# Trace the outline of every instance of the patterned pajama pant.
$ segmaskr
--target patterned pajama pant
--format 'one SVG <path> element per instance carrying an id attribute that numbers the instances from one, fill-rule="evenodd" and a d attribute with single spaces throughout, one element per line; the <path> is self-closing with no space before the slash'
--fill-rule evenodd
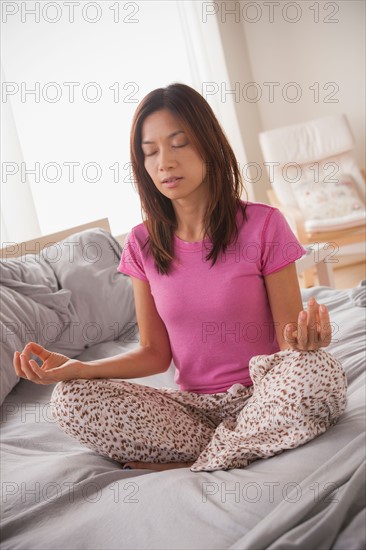
<path id="1" fill-rule="evenodd" d="M 194 462 L 190 469 L 195 472 L 241 468 L 260 458 L 267 458 L 304 444 L 324 432 L 335 423 L 345 409 L 347 388 L 346 375 L 341 365 L 333 355 L 323 349 L 307 352 L 287 350 L 270 355 L 256 356 L 251 359 L 249 367 L 253 386 L 247 387 L 235 383 L 225 393 L 201 394 L 169 388 L 154 388 L 122 380 L 96 379 L 78 379 L 57 383 L 51 396 L 52 412 L 59 426 L 65 433 L 96 452 L 122 463 L 136 461 L 157 463 L 180 462 Z"/>

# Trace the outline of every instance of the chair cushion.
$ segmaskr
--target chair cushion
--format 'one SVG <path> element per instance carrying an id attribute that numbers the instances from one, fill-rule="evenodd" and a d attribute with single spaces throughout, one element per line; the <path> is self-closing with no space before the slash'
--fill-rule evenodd
<path id="1" fill-rule="evenodd" d="M 365 212 L 360 213 L 356 215 L 356 214 L 342 218 L 333 218 L 321 220 L 308 220 L 304 222 L 304 227 L 306 232 L 316 232 L 337 231 L 343 229 L 351 228 L 355 228 L 359 227 L 360 229 L 364 228 L 365 222 Z"/>
<path id="2" fill-rule="evenodd" d="M 354 139 L 349 126 L 348 121 L 345 115 L 331 115 L 299 124 L 283 127 L 260 133 L 259 136 L 260 143 L 266 162 L 276 162 L 283 166 L 289 163 L 295 162 L 301 165 L 321 160 L 325 158 L 334 156 L 352 150 L 354 145 Z"/>
<path id="3" fill-rule="evenodd" d="M 308 231 L 322 231 L 351 227 L 355 227 L 364 223 L 365 219 L 365 204 L 359 196 L 356 183 L 351 175 L 347 174 L 343 174 L 333 181 L 332 178 L 317 182 L 311 181 L 301 181 L 293 184 L 293 191 L 298 207 L 302 211 L 305 221 L 305 229 Z"/>
<path id="4" fill-rule="evenodd" d="M 318 181 L 340 173 L 351 174 L 356 182 L 360 196 L 366 200 L 364 180 L 352 152 L 354 140 L 346 115 L 333 115 L 302 123 L 267 131 L 259 133 L 259 140 L 268 171 L 270 182 L 280 202 L 284 206 L 295 208 L 297 204 L 293 191 L 293 182 L 313 180 L 315 176 Z"/>

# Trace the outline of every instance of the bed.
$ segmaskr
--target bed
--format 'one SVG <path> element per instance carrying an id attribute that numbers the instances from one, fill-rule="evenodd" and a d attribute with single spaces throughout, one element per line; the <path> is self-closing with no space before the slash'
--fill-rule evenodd
<path id="1" fill-rule="evenodd" d="M 84 360 L 113 356 L 137 346 L 139 341 L 130 278 L 116 271 L 125 236 L 113 237 L 107 220 L 101 220 L 27 243 L 15 244 L 2 250 L 1 269 L 1 399 L 2 549 L 251 549 L 364 549 L 366 544 L 365 481 L 365 329 L 366 280 L 354 288 L 339 290 L 324 286 L 301 290 L 304 304 L 312 294 L 330 309 L 334 335 L 329 348 L 343 364 L 348 377 L 348 399 L 346 411 L 335 426 L 306 445 L 265 460 L 259 460 L 244 469 L 193 473 L 188 468 L 158 472 L 147 470 L 123 470 L 117 461 L 97 454 L 65 435 L 54 422 L 49 403 L 54 385 L 44 386 L 16 378 L 11 359 L 15 349 L 21 350 L 25 343 L 33 339 L 50 349 Z M 129 381 L 156 387 L 176 387 L 172 363 L 166 373 Z"/>

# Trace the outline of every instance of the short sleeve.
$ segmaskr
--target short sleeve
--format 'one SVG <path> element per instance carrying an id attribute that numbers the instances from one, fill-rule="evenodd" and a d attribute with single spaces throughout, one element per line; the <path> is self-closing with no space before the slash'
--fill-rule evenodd
<path id="1" fill-rule="evenodd" d="M 302 246 L 291 229 L 283 214 L 276 208 L 272 208 L 266 219 L 263 229 L 261 243 L 261 269 L 263 275 L 268 275 L 283 268 L 297 260 L 307 253 L 306 249 Z"/>
<path id="2" fill-rule="evenodd" d="M 117 268 L 119 272 L 132 276 L 145 281 L 149 281 L 146 276 L 143 264 L 141 257 L 141 251 L 138 243 L 135 238 L 132 230 L 127 236 L 124 244 L 120 262 Z"/>

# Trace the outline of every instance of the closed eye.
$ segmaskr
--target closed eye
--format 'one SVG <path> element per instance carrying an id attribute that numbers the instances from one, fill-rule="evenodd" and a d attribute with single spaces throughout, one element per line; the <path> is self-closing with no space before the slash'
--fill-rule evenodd
<path id="1" fill-rule="evenodd" d="M 174 145 L 171 147 L 176 148 L 181 148 L 186 146 L 187 145 L 189 144 L 187 143 L 185 143 L 181 145 Z"/>
<path id="2" fill-rule="evenodd" d="M 180 145 L 172 145 L 171 147 L 174 149 L 178 148 L 182 148 L 188 145 L 188 142 Z M 157 153 L 157 151 L 147 153 L 143 152 L 145 157 L 151 157 Z"/>

